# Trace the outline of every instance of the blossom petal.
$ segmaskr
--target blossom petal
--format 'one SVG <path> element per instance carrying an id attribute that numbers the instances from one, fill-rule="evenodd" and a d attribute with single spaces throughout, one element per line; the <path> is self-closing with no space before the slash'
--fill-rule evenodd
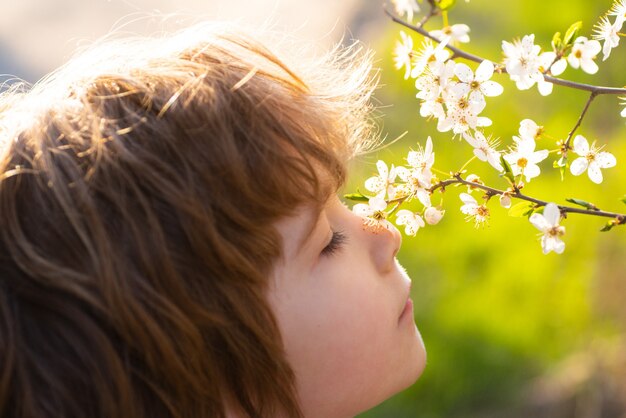
<path id="1" fill-rule="evenodd" d="M 388 172 L 389 174 L 388 168 L 385 162 L 381 160 L 378 160 L 376 164 L 378 172 L 381 178 L 386 179 L 388 176 Z"/>
<path id="2" fill-rule="evenodd" d="M 421 203 L 426 207 L 432 206 L 431 205 L 430 194 L 427 190 L 423 189 L 418 189 L 415 193 L 416 196 L 420 202 Z"/>
<path id="3" fill-rule="evenodd" d="M 401 180 L 406 182 L 408 179 L 410 175 L 410 171 L 405 167 L 400 166 L 396 168 L 396 173 L 397 175 Z"/>
<path id="4" fill-rule="evenodd" d="M 558 238 L 554 237 L 553 240 L 553 251 L 558 254 L 562 254 L 564 251 L 565 247 L 565 243 L 561 240 Z"/>
<path id="5" fill-rule="evenodd" d="M 596 159 L 595 160 L 598 164 L 600 168 L 610 168 L 615 166 L 616 164 L 616 159 L 611 153 L 607 152 L 601 152 L 596 155 Z"/>
<path id="6" fill-rule="evenodd" d="M 473 154 L 480 160 L 484 162 L 487 161 L 488 156 L 487 155 L 483 149 L 479 148 L 474 148 Z"/>
<path id="7" fill-rule="evenodd" d="M 578 135 L 574 138 L 573 145 L 574 152 L 580 156 L 586 156 L 589 152 L 589 145 L 587 140 L 584 136 L 580 135 Z"/>
<path id="8" fill-rule="evenodd" d="M 545 150 L 541 150 L 534 152 L 529 160 L 536 164 L 542 161 L 548 157 L 549 153 L 549 151 L 544 149 Z"/>
<path id="9" fill-rule="evenodd" d="M 551 70 L 552 75 L 557 76 L 563 73 L 567 67 L 567 61 L 563 58 L 561 58 L 553 64 L 550 70 Z"/>
<path id="10" fill-rule="evenodd" d="M 463 82 L 465 83 L 469 83 L 473 81 L 474 80 L 474 76 L 473 72 L 470 67 L 463 63 L 459 63 L 455 65 L 454 71 L 455 75 Z"/>
<path id="11" fill-rule="evenodd" d="M 551 226 L 547 221 L 543 215 L 538 213 L 533 213 L 530 217 L 529 219 L 530 223 L 534 226 L 539 230 L 543 232 L 550 228 Z"/>
<path id="12" fill-rule="evenodd" d="M 530 182 L 532 178 L 538 177 L 540 174 L 540 168 L 535 164 L 531 164 L 529 163 L 523 170 L 523 172 L 528 182 Z"/>
<path id="13" fill-rule="evenodd" d="M 433 164 L 434 162 L 434 154 L 432 153 L 433 147 L 432 140 L 430 136 L 428 136 L 424 150 L 424 154 L 429 157 L 428 158 L 429 162 L 432 155 L 433 158 Z"/>
<path id="14" fill-rule="evenodd" d="M 590 40 L 585 43 L 585 52 L 591 56 L 594 56 L 598 54 L 601 50 L 601 43 L 596 40 Z"/>
<path id="15" fill-rule="evenodd" d="M 476 71 L 475 80 L 480 82 L 484 82 L 488 80 L 492 77 L 494 70 L 494 66 L 492 62 L 488 60 L 483 60 L 478 67 Z"/>
<path id="16" fill-rule="evenodd" d="M 372 214 L 371 207 L 367 204 L 361 203 L 359 203 L 354 205 L 352 209 L 353 213 L 362 217 L 367 217 Z"/>
<path id="17" fill-rule="evenodd" d="M 396 218 L 396 223 L 399 225 L 405 225 L 409 222 L 414 218 L 414 214 L 411 211 L 404 209 L 397 211 Z"/>
<path id="18" fill-rule="evenodd" d="M 500 172 L 504 170 L 500 162 L 500 156 L 501 154 L 497 151 L 491 149 L 487 156 L 488 161 L 496 170 Z"/>
<path id="19" fill-rule="evenodd" d="M 520 154 L 524 155 L 528 155 L 534 152 L 536 145 L 536 143 L 534 137 L 521 137 L 517 143 L 517 149 Z"/>
<path id="20" fill-rule="evenodd" d="M 479 127 L 486 127 L 491 126 L 492 122 L 491 119 L 490 119 L 486 117 L 478 117 L 476 122 L 476 126 Z"/>
<path id="21" fill-rule="evenodd" d="M 537 83 L 539 92 L 542 96 L 547 96 L 551 94 L 553 89 L 553 84 L 549 82 L 542 81 Z"/>
<path id="22" fill-rule="evenodd" d="M 387 206 L 387 203 L 380 195 L 373 198 L 369 199 L 369 205 L 371 209 L 380 211 L 385 210 Z"/>
<path id="23" fill-rule="evenodd" d="M 486 96 L 490 97 L 499 96 L 503 91 L 503 87 L 498 83 L 494 81 L 486 81 L 482 83 L 481 84 L 480 89 L 482 93 Z"/>
<path id="24" fill-rule="evenodd" d="M 522 137 L 526 137 L 534 139 L 537 135 L 540 128 L 532 119 L 525 119 L 520 122 L 519 132 Z"/>
<path id="25" fill-rule="evenodd" d="M 466 83 L 457 83 L 452 86 L 451 91 L 454 96 L 458 98 L 464 97 L 470 90 L 470 86 Z"/>
<path id="26" fill-rule="evenodd" d="M 588 160 L 584 157 L 580 157 L 576 159 L 575 159 L 570 166 L 570 170 L 573 175 L 577 176 L 581 174 L 588 169 Z"/>
<path id="27" fill-rule="evenodd" d="M 549 203 L 544 207 L 543 215 L 545 219 L 551 226 L 555 226 L 559 224 L 560 218 L 560 211 L 557 205 L 553 203 Z"/>
<path id="28" fill-rule="evenodd" d="M 367 179 L 365 182 L 365 188 L 369 191 L 376 193 L 380 191 L 385 187 L 385 183 L 383 179 L 379 176 L 375 176 L 377 177 L 372 177 Z"/>
<path id="29" fill-rule="evenodd" d="M 478 139 L 477 139 L 468 132 L 464 132 L 462 135 L 462 136 L 471 146 L 475 148 L 479 146 L 479 142 Z M 480 132 L 476 131 L 476 135 Z"/>
<path id="30" fill-rule="evenodd" d="M 554 250 L 554 239 L 548 235 L 544 235 L 541 239 L 541 242 L 543 254 L 547 254 Z"/>
<path id="31" fill-rule="evenodd" d="M 577 58 L 574 53 L 570 53 L 570 54 L 567 59 L 570 66 L 575 69 L 578 69 L 580 65 L 580 59 Z"/>
<path id="32" fill-rule="evenodd" d="M 603 176 L 600 168 L 596 161 L 589 163 L 588 171 L 588 175 L 591 181 L 597 184 L 600 184 L 603 180 Z"/>
<path id="33" fill-rule="evenodd" d="M 583 59 L 585 60 L 581 60 L 581 67 L 583 71 L 589 74 L 596 74 L 599 68 L 598 66 L 593 60 L 589 59 Z"/>
<path id="34" fill-rule="evenodd" d="M 467 193 L 461 193 L 460 196 L 459 196 L 462 202 L 467 205 L 477 205 L 477 202 L 475 198 L 469 194 Z"/>

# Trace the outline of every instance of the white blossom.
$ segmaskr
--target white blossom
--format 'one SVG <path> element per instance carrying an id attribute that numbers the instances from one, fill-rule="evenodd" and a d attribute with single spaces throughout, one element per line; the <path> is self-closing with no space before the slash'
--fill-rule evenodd
<path id="1" fill-rule="evenodd" d="M 563 57 L 556 59 L 556 53 L 552 51 L 547 51 L 540 54 L 540 58 L 541 62 L 540 71 L 543 72 L 549 70 L 549 73 L 555 76 L 562 74 L 567 68 L 567 60 Z"/>
<path id="2" fill-rule="evenodd" d="M 616 22 L 621 20 L 622 24 L 626 19 L 626 0 L 616 0 L 613 4 L 608 14 L 611 15 L 616 16 Z M 621 24 L 620 27 L 621 29 Z"/>
<path id="3" fill-rule="evenodd" d="M 574 68 L 582 68 L 583 71 L 589 74 L 595 74 L 598 70 L 598 66 L 594 61 L 597 55 L 601 50 L 602 48 L 600 44 L 597 40 L 589 40 L 585 37 L 580 36 L 576 39 L 568 56 L 568 63 Z"/>
<path id="4" fill-rule="evenodd" d="M 500 160 L 500 153 L 494 149 L 495 144 L 487 140 L 483 133 L 479 131 L 475 131 L 473 136 L 466 131 L 463 135 L 464 139 L 474 148 L 474 155 L 481 161 L 487 162 L 497 170 L 502 171 L 503 169 Z"/>
<path id="5" fill-rule="evenodd" d="M 435 159 L 435 155 L 433 151 L 433 146 L 431 137 L 429 136 L 426 141 L 425 147 L 423 149 L 418 143 L 418 150 L 409 152 L 407 158 L 407 163 L 413 168 L 420 183 L 423 187 L 430 187 L 432 176 L 431 169 L 434 164 Z"/>
<path id="6" fill-rule="evenodd" d="M 543 126 L 538 125 L 531 119 L 525 119 L 520 122 L 520 126 L 519 131 L 521 138 L 527 138 L 536 140 L 540 137 L 543 132 Z"/>
<path id="7" fill-rule="evenodd" d="M 378 174 L 379 175 L 368 178 L 365 182 L 366 189 L 373 193 L 378 194 L 382 192 L 383 198 L 386 192 L 388 194 L 390 185 L 395 181 L 396 175 L 396 168 L 392 165 L 390 170 L 384 161 L 380 160 L 376 163 Z"/>
<path id="8" fill-rule="evenodd" d="M 494 64 L 487 60 L 483 60 L 477 69 L 475 75 L 468 65 L 461 63 L 455 65 L 454 72 L 460 81 L 453 86 L 452 90 L 455 95 L 461 97 L 469 94 L 469 101 L 485 102 L 484 96 L 492 97 L 502 94 L 503 90 L 502 86 L 498 83 L 490 80 L 494 71 Z"/>
<path id="9" fill-rule="evenodd" d="M 549 153 L 548 150 L 535 151 L 536 143 L 534 139 L 530 138 L 520 138 L 514 137 L 516 144 L 516 148 L 508 154 L 504 155 L 504 159 L 510 164 L 514 175 L 516 176 L 521 174 L 525 176 L 528 183 L 533 178 L 537 177 L 540 173 L 540 169 L 537 164 L 547 158 Z"/>
<path id="10" fill-rule="evenodd" d="M 430 225 L 434 225 L 438 224 L 444 215 L 445 214 L 445 210 L 441 210 L 435 207 L 431 206 L 425 209 L 424 215 L 424 219 L 426 223 Z"/>
<path id="11" fill-rule="evenodd" d="M 412 22 L 415 13 L 419 13 L 420 9 L 416 1 L 417 0 L 391 0 L 395 10 L 398 15 L 402 16 L 406 15 L 409 22 Z"/>
<path id="12" fill-rule="evenodd" d="M 466 43 L 470 42 L 469 32 L 470 30 L 469 26 L 465 24 L 453 24 L 455 25 L 445 27 L 440 30 L 436 30 L 430 31 L 430 34 L 441 41 L 445 40 L 449 42 L 455 42 Z"/>
<path id="13" fill-rule="evenodd" d="M 500 195 L 499 200 L 501 206 L 508 209 L 511 205 L 511 196 L 509 192 L 505 192 Z"/>
<path id="14" fill-rule="evenodd" d="M 534 44 L 534 34 L 523 36 L 521 41 L 517 40 L 511 43 L 502 40 L 502 46 L 505 57 L 505 65 L 511 79 L 516 82 L 518 89 L 523 90 L 531 88 L 537 81 L 543 80 L 543 75 L 540 70 L 541 63 L 539 57 L 540 47 Z"/>
<path id="15" fill-rule="evenodd" d="M 445 119 L 446 113 L 443 105 L 445 100 L 439 96 L 433 98 L 428 100 L 424 100 L 420 105 L 420 115 L 423 117 L 433 117 L 437 119 Z"/>
<path id="16" fill-rule="evenodd" d="M 619 42 L 619 32 L 623 24 L 623 20 L 616 20 L 616 22 L 612 24 L 607 16 L 601 18 L 600 22 L 595 25 L 593 37 L 596 40 L 604 42 L 602 49 L 603 55 L 603 61 L 609 57 L 612 49 L 618 46 Z"/>
<path id="17" fill-rule="evenodd" d="M 460 198 L 464 205 L 460 209 L 463 214 L 467 215 L 467 220 L 469 221 L 473 219 L 476 227 L 480 226 L 488 221 L 490 213 L 488 208 L 484 204 L 480 205 L 478 203 L 474 197 L 467 193 L 461 193 Z"/>
<path id="18" fill-rule="evenodd" d="M 406 209 L 402 209 L 397 212 L 396 217 L 396 224 L 400 226 L 403 225 L 405 226 L 405 234 L 409 236 L 415 236 L 419 229 L 425 226 L 425 223 L 421 216 Z"/>
<path id="19" fill-rule="evenodd" d="M 548 72 L 556 76 L 561 74 L 567 68 L 567 61 L 563 58 L 556 60 L 556 53 L 550 51 L 539 54 L 539 70 L 542 74 Z M 553 89 L 553 84 L 542 77 L 537 82 L 538 89 L 541 95 L 544 96 L 550 95 Z"/>
<path id="20" fill-rule="evenodd" d="M 479 113 L 484 109 L 486 103 L 472 101 L 465 97 L 459 97 L 452 94 L 446 102 L 447 110 L 447 114 L 445 119 L 440 119 L 436 128 L 441 132 L 446 132 L 453 129 L 454 134 L 460 134 L 470 129 L 474 129 L 491 125 L 491 120 L 485 117 L 478 117 Z"/>
<path id="21" fill-rule="evenodd" d="M 590 146 L 586 138 L 582 135 L 578 135 L 574 138 L 573 145 L 573 152 L 580 156 L 573 161 L 570 167 L 571 173 L 576 176 L 580 175 L 587 170 L 589 178 L 596 184 L 600 184 L 603 180 L 601 169 L 613 167 L 616 165 L 616 160 L 612 153 L 601 151 L 595 147 L 595 143 Z"/>
<path id="22" fill-rule="evenodd" d="M 394 65 L 397 70 L 401 70 L 404 66 L 405 70 L 404 78 L 407 79 L 410 77 L 412 68 L 413 46 L 413 39 L 408 35 L 401 30 L 400 35 L 402 39 L 397 42 L 393 55 Z"/>
<path id="23" fill-rule="evenodd" d="M 365 225 L 376 228 L 381 227 L 386 227 L 388 223 L 387 219 L 387 214 L 385 210 L 387 206 L 387 202 L 380 196 L 375 196 L 377 197 L 370 198 L 367 204 L 361 203 L 354 205 L 352 211 L 357 215 L 361 216 L 364 220 Z"/>
<path id="24" fill-rule="evenodd" d="M 565 234 L 565 227 L 560 225 L 560 211 L 557 205 L 553 203 L 548 203 L 544 209 L 543 214 L 533 213 L 528 220 L 539 230 L 543 233 L 541 240 L 542 249 L 544 254 L 554 251 L 556 254 L 562 254 L 565 248 L 565 243 L 559 238 Z"/>
<path id="25" fill-rule="evenodd" d="M 441 96 L 446 90 L 452 77 L 454 76 L 455 63 L 452 61 L 448 61 L 444 63 L 435 62 L 428 66 L 420 76 L 418 76 L 415 82 L 416 89 L 418 90 L 416 97 L 427 101 L 434 100 Z"/>
<path id="26" fill-rule="evenodd" d="M 484 185 L 484 184 L 478 175 L 474 174 L 470 174 L 466 177 L 466 181 L 477 184 L 478 185 Z M 469 185 L 471 186 L 468 186 L 468 193 L 472 193 L 475 189 L 476 190 L 480 188 L 473 186 Z"/>
<path id="27" fill-rule="evenodd" d="M 443 63 L 450 57 L 450 52 L 445 49 L 446 42 L 442 42 L 436 45 L 429 39 L 426 39 L 422 45 L 422 49 L 417 52 L 414 62 L 413 68 L 411 72 L 411 77 L 416 78 L 423 73 L 427 66 L 433 65 L 435 63 Z"/>
<path id="28" fill-rule="evenodd" d="M 626 117 L 626 97 L 622 97 L 624 98 L 619 98 L 622 100 L 621 105 L 625 106 L 621 113 L 620 112 L 621 117 Z"/>
<path id="29" fill-rule="evenodd" d="M 410 170 L 402 166 L 398 172 L 398 176 L 405 182 L 406 192 L 410 198 L 415 197 L 426 207 L 431 206 L 430 193 L 428 190 L 430 186 L 430 181 L 431 175 L 430 171 L 424 172 L 418 168 L 414 168 Z"/>

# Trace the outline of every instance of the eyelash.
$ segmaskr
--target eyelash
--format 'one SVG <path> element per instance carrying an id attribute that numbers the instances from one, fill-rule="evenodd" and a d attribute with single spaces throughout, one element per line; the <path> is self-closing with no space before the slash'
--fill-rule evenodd
<path id="1" fill-rule="evenodd" d="M 345 234 L 339 231 L 333 231 L 332 237 L 330 241 L 322 251 L 321 254 L 325 256 L 329 256 L 334 254 L 341 249 L 347 238 Z"/>

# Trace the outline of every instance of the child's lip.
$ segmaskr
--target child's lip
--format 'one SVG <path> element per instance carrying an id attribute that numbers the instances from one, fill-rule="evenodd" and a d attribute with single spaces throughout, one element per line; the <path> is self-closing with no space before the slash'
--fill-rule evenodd
<path id="1" fill-rule="evenodd" d="M 399 322 L 406 316 L 410 313 L 412 314 L 413 308 L 413 303 L 410 297 L 410 294 L 412 282 L 410 280 L 406 282 L 406 298 L 398 319 Z"/>
<path id="2" fill-rule="evenodd" d="M 398 319 L 398 323 L 404 322 L 405 319 L 413 316 L 413 303 L 409 296 L 406 301 L 403 309 Z"/>

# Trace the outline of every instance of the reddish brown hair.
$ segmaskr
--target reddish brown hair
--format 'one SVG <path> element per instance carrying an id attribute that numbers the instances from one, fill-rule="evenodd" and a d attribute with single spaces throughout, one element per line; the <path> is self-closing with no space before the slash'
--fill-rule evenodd
<path id="1" fill-rule="evenodd" d="M 367 118 L 371 79 L 367 55 L 337 51 L 319 61 L 296 61 L 302 69 L 294 70 L 251 38 L 203 24 L 172 36 L 107 41 L 98 45 L 26 93 L 16 89 L 1 98 L 0 215 L 0 415 L 4 417 L 225 417 L 227 405 L 250 417 L 300 416 L 292 371 L 283 354 L 279 331 L 264 296 L 273 263 L 281 254 L 281 242 L 272 225 L 304 202 L 322 202 L 344 179 L 344 163 L 369 134 Z"/>

